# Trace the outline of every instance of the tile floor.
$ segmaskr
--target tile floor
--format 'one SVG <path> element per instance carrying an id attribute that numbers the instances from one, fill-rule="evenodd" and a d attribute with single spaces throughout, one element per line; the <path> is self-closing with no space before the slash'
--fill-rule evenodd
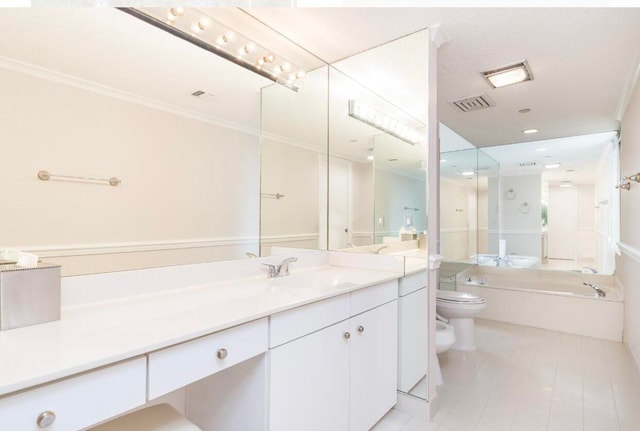
<path id="1" fill-rule="evenodd" d="M 439 389 L 439 408 L 431 422 L 422 421 L 398 410 L 393 410 L 375 426 L 374 431 L 500 431 L 504 430 L 521 431 L 640 431 L 640 383 L 631 358 L 625 346 L 620 343 L 505 323 L 476 319 L 477 353 L 449 351 L 439 356 L 445 382 Z"/>

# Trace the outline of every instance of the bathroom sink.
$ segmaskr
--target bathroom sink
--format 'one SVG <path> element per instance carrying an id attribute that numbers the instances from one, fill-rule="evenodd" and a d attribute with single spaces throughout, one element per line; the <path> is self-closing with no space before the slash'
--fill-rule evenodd
<path id="1" fill-rule="evenodd" d="M 302 289 L 317 288 L 327 288 L 331 287 L 336 288 L 347 288 L 356 286 L 356 283 L 347 281 L 345 273 L 333 272 L 315 272 L 317 273 L 295 274 L 271 280 L 271 285 L 276 287 Z"/>

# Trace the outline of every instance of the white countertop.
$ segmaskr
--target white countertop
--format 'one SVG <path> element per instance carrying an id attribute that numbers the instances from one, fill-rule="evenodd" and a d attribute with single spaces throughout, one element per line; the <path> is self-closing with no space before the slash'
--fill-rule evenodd
<path id="1" fill-rule="evenodd" d="M 296 307 L 356 290 L 382 282 L 399 278 L 402 274 L 364 269 L 325 266 L 318 268 L 292 272 L 292 276 L 273 279 L 263 277 L 246 279 L 229 282 L 207 284 L 124 299 L 117 299 L 95 304 L 63 308 L 61 320 L 54 322 L 0 332 L 0 395 L 6 394 L 130 358 Z M 312 272 L 338 281 L 335 285 L 316 287 L 285 287 L 281 284 L 290 284 L 297 276 L 308 277 Z"/>

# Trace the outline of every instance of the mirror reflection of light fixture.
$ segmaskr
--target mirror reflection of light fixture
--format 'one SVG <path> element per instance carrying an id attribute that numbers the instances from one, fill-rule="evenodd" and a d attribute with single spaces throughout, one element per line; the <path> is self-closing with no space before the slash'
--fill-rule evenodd
<path id="1" fill-rule="evenodd" d="M 534 79 L 527 60 L 521 60 L 523 61 L 503 66 L 487 71 L 481 73 L 482 75 L 493 88 L 497 88 Z"/>
<path id="2" fill-rule="evenodd" d="M 408 143 L 412 145 L 420 144 L 423 139 L 423 134 L 395 119 L 381 112 L 358 101 L 352 99 L 348 101 L 349 112 L 349 116 Z"/>
<path id="3" fill-rule="evenodd" d="M 194 8 L 172 7 L 167 9 L 163 8 L 134 8 L 124 7 L 118 9 L 145 22 L 217 55 L 235 63 L 249 70 L 295 91 L 300 88 L 300 82 L 305 76 L 305 72 L 290 61 L 285 59 L 200 11 Z"/>

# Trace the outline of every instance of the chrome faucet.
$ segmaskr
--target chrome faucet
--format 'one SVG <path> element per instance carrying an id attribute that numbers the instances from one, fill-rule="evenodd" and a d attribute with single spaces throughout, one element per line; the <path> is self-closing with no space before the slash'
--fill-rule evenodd
<path id="1" fill-rule="evenodd" d="M 606 293 L 604 291 L 594 284 L 587 282 L 583 282 L 583 285 L 590 287 L 595 290 L 598 296 L 601 297 L 606 297 Z"/>
<path id="2" fill-rule="evenodd" d="M 384 249 L 389 247 L 388 245 L 384 245 L 377 249 L 372 251 L 373 254 L 380 254 L 380 251 Z"/>
<path id="3" fill-rule="evenodd" d="M 262 264 L 268 266 L 268 270 L 267 274 L 268 278 L 273 278 L 285 276 L 289 275 L 289 264 L 298 261 L 297 257 L 290 257 L 285 259 L 279 264 L 276 265 L 265 263 Z"/>
<path id="4" fill-rule="evenodd" d="M 502 262 L 504 265 L 508 267 L 512 267 L 512 262 L 508 259 L 510 258 L 506 257 L 502 258 L 498 256 L 494 258 L 495 264 L 496 262 L 496 267 L 500 266 Z"/>

